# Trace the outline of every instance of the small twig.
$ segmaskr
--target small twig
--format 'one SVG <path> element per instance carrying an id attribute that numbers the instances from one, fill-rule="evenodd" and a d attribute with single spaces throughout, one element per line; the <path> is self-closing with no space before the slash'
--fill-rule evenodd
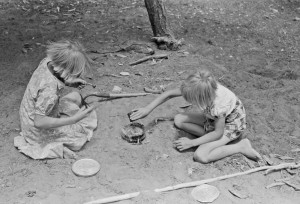
<path id="1" fill-rule="evenodd" d="M 281 182 L 290 180 L 290 179 L 294 177 L 288 177 L 286 178 L 277 179 L 274 181 L 279 182 Z"/>
<path id="2" fill-rule="evenodd" d="M 300 191 L 300 186 L 298 186 L 294 184 L 292 184 L 292 183 L 288 181 L 284 181 L 282 182 L 289 186 L 294 188 L 296 191 Z"/>
<path id="3" fill-rule="evenodd" d="M 156 89 L 156 90 L 148 88 L 149 87 L 144 87 L 144 91 L 147 93 L 160 94 L 165 90 L 160 89 Z"/>
<path id="4" fill-rule="evenodd" d="M 159 121 L 173 121 L 174 119 L 174 117 L 158 117 L 154 119 L 155 124 L 158 124 Z"/>
<path id="5" fill-rule="evenodd" d="M 118 196 L 108 197 L 110 198 L 99 199 L 97 200 L 84 203 L 85 204 L 99 204 L 108 203 L 124 200 L 136 197 L 140 194 L 140 192 L 136 192 L 134 193 L 126 194 Z"/>
<path id="6" fill-rule="evenodd" d="M 283 182 L 277 182 L 270 184 L 264 188 L 268 189 L 273 187 L 285 185 L 285 183 Z"/>
<path id="7" fill-rule="evenodd" d="M 120 78 L 122 78 L 122 76 L 120 76 L 113 74 L 104 74 L 101 76 L 110 76 Z"/>
<path id="8" fill-rule="evenodd" d="M 94 88 L 96 88 L 96 85 L 95 84 L 87 83 L 85 84 L 91 86 Z"/>
<path id="9" fill-rule="evenodd" d="M 168 59 L 168 55 L 166 54 L 160 54 L 158 55 L 153 55 L 145 57 L 129 64 L 131 66 L 139 64 L 149 60 L 156 59 Z"/>

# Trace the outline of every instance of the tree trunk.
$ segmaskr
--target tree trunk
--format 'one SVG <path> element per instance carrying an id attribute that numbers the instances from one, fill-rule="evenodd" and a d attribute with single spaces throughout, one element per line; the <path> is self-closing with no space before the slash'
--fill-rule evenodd
<path id="1" fill-rule="evenodd" d="M 164 49 L 177 50 L 181 44 L 181 40 L 176 40 L 173 33 L 169 28 L 164 5 L 162 0 L 145 0 L 145 4 L 154 35 L 153 39 L 157 44 L 159 48 L 160 49 Z"/>

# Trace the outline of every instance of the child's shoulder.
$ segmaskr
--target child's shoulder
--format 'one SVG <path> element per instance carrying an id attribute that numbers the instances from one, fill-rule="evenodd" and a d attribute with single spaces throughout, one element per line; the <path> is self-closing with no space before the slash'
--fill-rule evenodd
<path id="1" fill-rule="evenodd" d="M 228 96 L 232 97 L 236 97 L 235 93 L 228 88 L 223 85 L 219 83 L 218 82 L 216 93 L 217 96 L 224 96 L 222 97 L 227 96 L 228 98 Z"/>

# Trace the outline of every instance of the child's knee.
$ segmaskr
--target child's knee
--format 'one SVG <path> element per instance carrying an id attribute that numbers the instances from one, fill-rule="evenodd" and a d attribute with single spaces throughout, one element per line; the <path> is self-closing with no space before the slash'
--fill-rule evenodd
<path id="1" fill-rule="evenodd" d="M 193 156 L 193 160 L 196 162 L 197 162 L 201 163 L 206 164 L 210 162 L 206 154 L 203 154 L 196 151 Z"/>
<path id="2" fill-rule="evenodd" d="M 178 114 L 176 115 L 175 115 L 174 119 L 174 123 L 176 127 L 181 128 L 182 128 L 182 124 L 184 123 L 184 116 L 182 114 Z"/>
<path id="3" fill-rule="evenodd" d="M 75 103 L 79 106 L 80 106 L 82 101 L 80 100 L 82 100 L 81 95 L 77 92 L 72 92 L 68 94 L 63 97 L 63 98 L 71 101 Z"/>

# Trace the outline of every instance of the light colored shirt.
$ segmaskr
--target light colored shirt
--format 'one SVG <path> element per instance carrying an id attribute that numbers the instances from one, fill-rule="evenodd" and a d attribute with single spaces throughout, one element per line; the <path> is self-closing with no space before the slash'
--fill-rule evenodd
<path id="1" fill-rule="evenodd" d="M 205 111 L 208 117 L 212 119 L 225 117 L 229 115 L 232 112 L 236 105 L 237 97 L 234 93 L 227 88 L 222 85 L 218 83 L 216 91 L 216 97 L 214 101 L 212 106 L 208 107 Z"/>

